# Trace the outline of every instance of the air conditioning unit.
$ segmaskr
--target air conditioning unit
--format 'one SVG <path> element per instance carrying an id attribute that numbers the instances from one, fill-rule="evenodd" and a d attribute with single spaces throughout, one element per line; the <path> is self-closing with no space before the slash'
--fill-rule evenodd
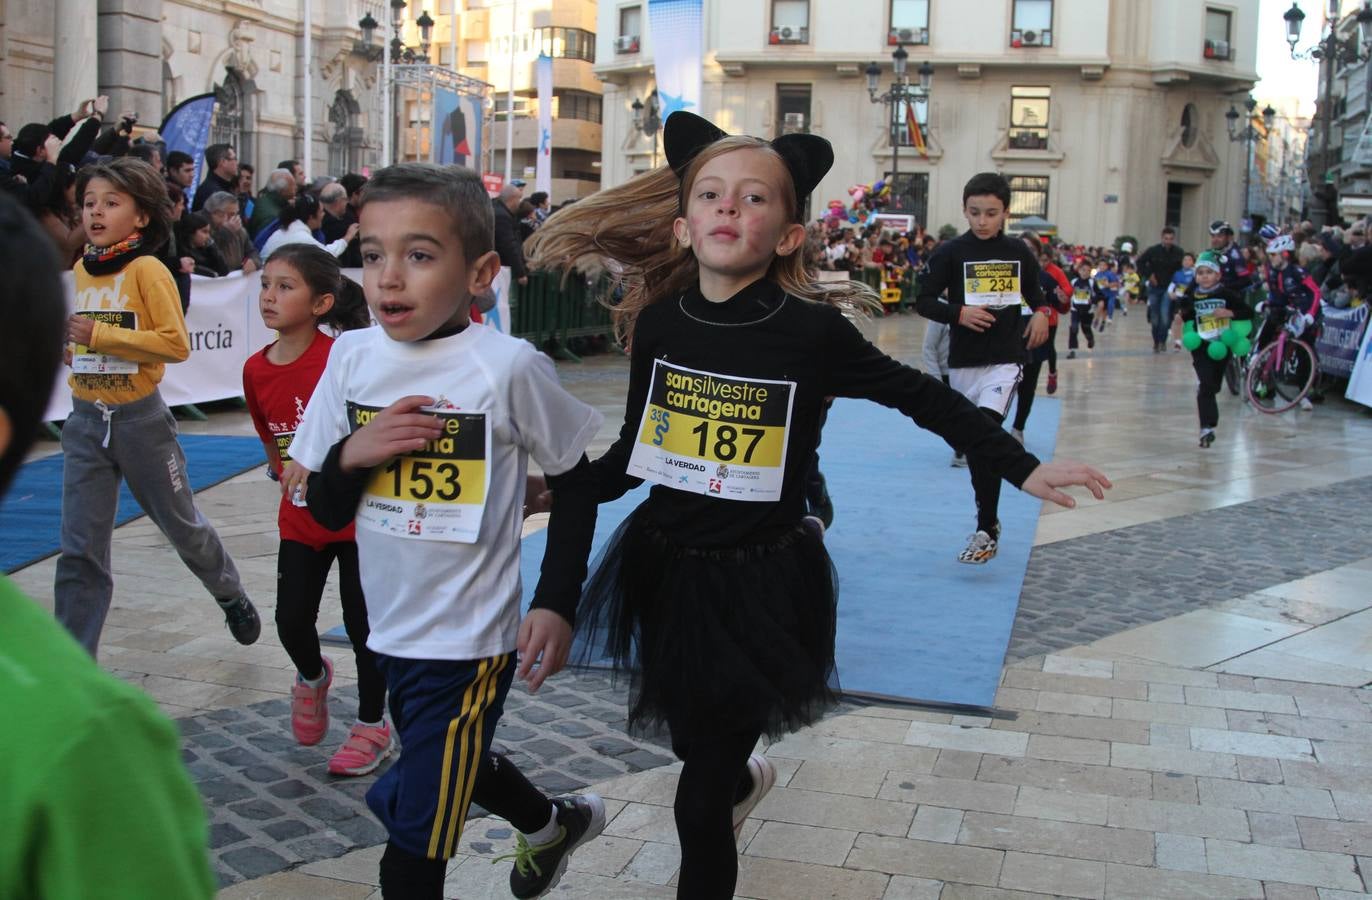
<path id="1" fill-rule="evenodd" d="M 1038 133 L 1029 131 L 1021 131 L 1010 134 L 1009 145 L 1010 149 L 1029 150 L 1047 149 L 1047 138 Z"/>
<path id="2" fill-rule="evenodd" d="M 806 114 L 797 112 L 784 113 L 782 131 L 784 134 L 797 133 L 803 133 L 806 129 Z"/>
<path id="3" fill-rule="evenodd" d="M 891 28 L 888 33 L 888 45 L 910 44 L 925 45 L 929 43 L 927 28 Z"/>
<path id="4" fill-rule="evenodd" d="M 1040 46 L 1040 37 L 1039 32 L 1032 30 L 1027 30 L 1022 33 L 1022 46 Z"/>
<path id="5" fill-rule="evenodd" d="M 1218 41 L 1206 40 L 1204 47 L 1204 55 L 1206 59 L 1227 60 L 1231 59 L 1231 53 L 1230 46 L 1228 41 Z"/>
<path id="6" fill-rule="evenodd" d="M 617 53 L 637 53 L 640 49 L 640 41 L 638 35 L 620 35 L 615 40 L 615 49 Z"/>
<path id="7" fill-rule="evenodd" d="M 784 26 L 771 29 L 769 44 L 796 44 L 809 43 L 808 27 L 798 27 Z"/>

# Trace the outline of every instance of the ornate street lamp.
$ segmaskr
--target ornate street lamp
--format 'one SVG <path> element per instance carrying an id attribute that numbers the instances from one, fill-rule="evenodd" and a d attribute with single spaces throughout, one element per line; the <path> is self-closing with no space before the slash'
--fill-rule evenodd
<path id="1" fill-rule="evenodd" d="M 870 102 L 888 104 L 888 128 L 892 149 L 891 193 L 895 209 L 902 209 L 899 182 L 899 150 L 901 145 L 900 130 L 906 126 L 905 118 L 907 106 L 918 101 L 927 102 L 931 93 L 934 69 L 928 61 L 923 62 L 917 71 L 918 85 L 910 85 L 908 78 L 908 64 L 909 54 L 901 43 L 892 54 L 893 72 L 893 81 L 886 93 L 878 93 L 881 70 L 875 62 L 871 62 L 864 71 Z"/>

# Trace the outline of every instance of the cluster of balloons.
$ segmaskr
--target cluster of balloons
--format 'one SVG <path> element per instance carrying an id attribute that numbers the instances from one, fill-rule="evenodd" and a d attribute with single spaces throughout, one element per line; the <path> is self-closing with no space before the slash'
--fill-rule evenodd
<path id="1" fill-rule="evenodd" d="M 871 184 L 853 185 L 848 192 L 851 199 L 851 205 L 846 205 L 843 201 L 833 200 L 828 203 L 825 218 L 833 225 L 845 222 L 857 225 L 865 224 L 872 213 L 886 207 L 890 201 L 891 187 L 883 178 Z"/>
<path id="2" fill-rule="evenodd" d="M 1182 337 L 1182 345 L 1189 351 L 1193 351 L 1205 344 L 1207 353 L 1212 360 L 1221 361 L 1231 352 L 1238 356 L 1245 356 L 1252 351 L 1251 337 L 1253 328 L 1253 321 L 1235 319 L 1221 332 L 1218 340 L 1207 341 L 1196 331 L 1194 321 L 1187 321 L 1184 326 Z"/>

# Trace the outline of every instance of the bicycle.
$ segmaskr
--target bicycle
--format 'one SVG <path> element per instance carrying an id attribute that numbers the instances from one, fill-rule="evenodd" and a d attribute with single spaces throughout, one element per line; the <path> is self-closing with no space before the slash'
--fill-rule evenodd
<path id="1" fill-rule="evenodd" d="M 1278 329 L 1275 339 L 1265 347 L 1255 352 L 1249 361 L 1246 381 L 1246 399 L 1257 410 L 1265 414 L 1277 414 L 1293 408 L 1311 392 L 1318 378 L 1318 358 L 1311 346 L 1298 338 L 1304 327 L 1297 312 L 1285 325 Z"/>

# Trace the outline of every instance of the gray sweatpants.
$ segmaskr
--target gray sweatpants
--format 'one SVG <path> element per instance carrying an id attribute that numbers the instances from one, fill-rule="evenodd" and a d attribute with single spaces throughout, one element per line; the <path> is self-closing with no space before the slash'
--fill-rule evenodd
<path id="1" fill-rule="evenodd" d="M 158 392 L 124 405 L 107 406 L 74 399 L 74 410 L 64 425 L 61 440 L 64 456 L 61 537 L 61 553 L 55 570 L 55 612 L 57 618 L 94 657 L 112 598 L 111 543 L 121 478 L 126 480 L 135 499 L 172 544 L 189 569 L 216 599 L 231 599 L 244 593 L 239 575 L 216 531 L 195 505 L 175 421 Z"/>

